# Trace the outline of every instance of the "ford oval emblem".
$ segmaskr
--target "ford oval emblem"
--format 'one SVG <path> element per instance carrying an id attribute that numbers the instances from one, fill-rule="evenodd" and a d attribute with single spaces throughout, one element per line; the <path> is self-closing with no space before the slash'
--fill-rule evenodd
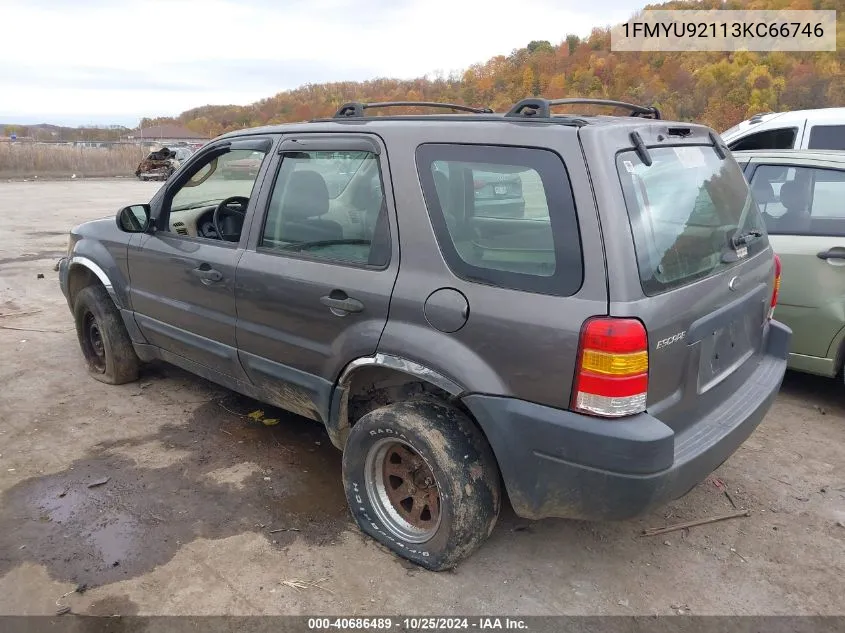
<path id="1" fill-rule="evenodd" d="M 740 280 L 739 276 L 735 276 L 730 280 L 729 285 L 730 290 L 735 291 L 739 288 L 740 284 Z"/>

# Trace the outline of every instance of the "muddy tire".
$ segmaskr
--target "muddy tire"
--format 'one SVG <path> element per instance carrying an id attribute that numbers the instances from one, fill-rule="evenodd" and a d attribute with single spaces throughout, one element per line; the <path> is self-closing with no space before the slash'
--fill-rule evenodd
<path id="1" fill-rule="evenodd" d="M 490 536 L 498 516 L 501 499 L 498 468 L 489 445 L 478 428 L 460 411 L 447 405 L 428 401 L 410 401 L 387 405 L 366 414 L 353 426 L 343 454 L 343 477 L 345 491 L 353 517 L 362 530 L 400 556 L 433 571 L 449 569 L 476 550 Z"/>
<path id="2" fill-rule="evenodd" d="M 74 317 L 80 346 L 91 376 L 100 381 L 109 384 L 122 384 L 137 380 L 140 366 L 140 361 L 135 352 L 118 310 L 104 287 L 100 285 L 87 286 L 78 292 L 74 305 Z"/>

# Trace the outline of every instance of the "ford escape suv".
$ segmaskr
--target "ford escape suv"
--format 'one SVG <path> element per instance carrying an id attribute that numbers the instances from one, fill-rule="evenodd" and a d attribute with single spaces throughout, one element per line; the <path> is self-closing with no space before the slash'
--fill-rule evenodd
<path id="1" fill-rule="evenodd" d="M 231 132 L 203 146 L 147 203 L 124 207 L 111 219 L 88 222 L 72 229 L 59 275 L 91 375 L 110 384 L 135 380 L 142 362 L 161 359 L 256 399 L 322 423 L 343 455 L 342 478 L 352 515 L 363 531 L 403 557 L 435 571 L 449 568 L 476 549 L 492 532 L 505 491 L 517 515 L 527 518 L 625 519 L 683 495 L 727 459 L 760 423 L 781 385 L 791 331 L 773 319 L 780 268 L 742 172 L 716 132 L 701 125 L 663 121 L 657 109 L 606 101 L 631 116 L 556 115 L 551 108 L 595 101 L 527 99 L 505 113 L 446 104 L 422 104 L 453 110 L 447 114 L 373 116 L 375 107 L 406 104 L 345 104 L 333 118 Z M 525 203 L 518 213 L 490 213 L 490 199 L 502 183 Z M 246 158 L 260 161 L 255 174 L 227 180 L 221 166 Z M 477 195 L 479 183 L 494 188 L 490 198 Z"/>

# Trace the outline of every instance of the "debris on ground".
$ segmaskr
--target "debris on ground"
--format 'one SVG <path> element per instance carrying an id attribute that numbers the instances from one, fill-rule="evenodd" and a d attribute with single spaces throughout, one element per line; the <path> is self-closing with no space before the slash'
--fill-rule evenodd
<path id="1" fill-rule="evenodd" d="M 38 273 L 37 275 L 37 279 L 44 279 L 45 277 L 46 276 L 42 273 Z"/>
<path id="2" fill-rule="evenodd" d="M 737 510 L 737 506 L 725 483 L 717 477 L 712 477 L 711 480 L 716 487 L 724 494 L 732 506 Z"/>
<path id="3" fill-rule="evenodd" d="M 733 514 L 707 518 L 669 526 L 657 528 L 650 528 L 642 530 L 642 536 L 653 536 L 675 531 L 736 518 L 747 517 L 751 515 L 750 511 L 746 510 Z"/>
<path id="4" fill-rule="evenodd" d="M 92 482 L 87 485 L 88 488 L 92 488 L 100 486 L 105 484 L 109 482 L 110 481 L 110 477 L 105 477 L 100 479 L 99 479 Z"/>
<path id="5" fill-rule="evenodd" d="M 315 581 L 289 580 L 285 580 L 281 583 L 286 586 L 297 590 L 314 589 L 320 589 L 328 592 L 329 593 L 333 593 L 331 590 L 320 585 L 329 578 L 323 578 Z"/>
<path id="6" fill-rule="evenodd" d="M 742 561 L 746 563 L 748 562 L 746 558 L 741 555 L 735 548 L 731 547 L 732 548 L 729 548 L 731 552 L 739 557 Z"/>
<path id="7" fill-rule="evenodd" d="M 55 615 L 58 616 L 64 615 L 70 612 L 71 611 L 71 607 L 67 606 L 61 606 L 56 610 Z"/>
<path id="8" fill-rule="evenodd" d="M 267 426 L 271 426 L 275 425 L 279 423 L 279 419 L 273 418 L 265 418 L 264 415 L 265 415 L 263 410 L 255 410 L 245 416 L 252 420 L 257 422 L 261 422 Z"/>
<path id="9" fill-rule="evenodd" d="M 272 534 L 289 531 L 295 532 L 299 532 L 301 530 L 298 528 L 279 528 L 275 529 L 269 530 L 269 533 Z"/>
<path id="10" fill-rule="evenodd" d="M 670 605 L 670 608 L 674 611 L 679 615 L 682 615 L 691 611 L 690 607 L 686 604 L 680 604 L 678 605 Z"/>
<path id="11" fill-rule="evenodd" d="M 814 405 L 814 408 L 822 415 L 826 415 L 826 410 L 822 407 L 818 405 Z"/>

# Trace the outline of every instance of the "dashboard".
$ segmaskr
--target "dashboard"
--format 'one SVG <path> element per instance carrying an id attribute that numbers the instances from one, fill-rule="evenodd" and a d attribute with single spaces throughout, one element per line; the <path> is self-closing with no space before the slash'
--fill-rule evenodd
<path id="1" fill-rule="evenodd" d="M 195 237 L 201 237 L 211 239 L 220 239 L 214 227 L 213 222 L 213 216 L 216 205 L 173 212 L 170 215 L 170 231 L 174 233 Z"/>

